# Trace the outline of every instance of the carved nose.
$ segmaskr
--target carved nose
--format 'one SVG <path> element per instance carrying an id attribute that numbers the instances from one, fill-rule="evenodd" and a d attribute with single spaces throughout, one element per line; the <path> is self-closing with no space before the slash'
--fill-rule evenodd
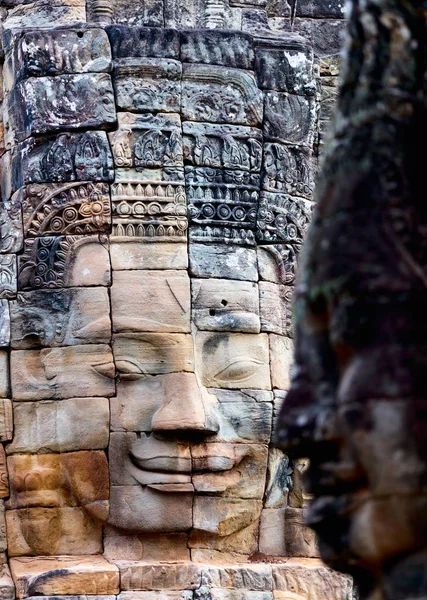
<path id="1" fill-rule="evenodd" d="M 192 432 L 207 435 L 211 435 L 217 432 L 219 428 L 218 422 L 209 409 L 212 397 L 207 393 L 206 389 L 201 388 L 194 373 L 176 373 L 168 376 L 170 380 L 166 388 L 164 401 L 152 418 L 152 431 L 178 432 L 182 434 L 186 432 Z"/>

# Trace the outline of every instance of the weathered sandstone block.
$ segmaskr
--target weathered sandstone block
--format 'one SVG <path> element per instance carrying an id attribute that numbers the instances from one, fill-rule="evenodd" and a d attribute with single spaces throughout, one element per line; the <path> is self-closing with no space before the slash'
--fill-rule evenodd
<path id="1" fill-rule="evenodd" d="M 37 0 L 31 5 L 30 10 L 27 5 L 11 1 L 13 7 L 8 14 L 8 18 L 5 22 L 5 27 L 10 30 L 25 28 L 49 28 L 85 22 L 86 17 L 86 5 L 85 0 L 49 0 Z"/>
<path id="2" fill-rule="evenodd" d="M 92 28 L 71 28 L 53 29 L 46 31 L 34 30 L 24 33 L 18 40 L 15 36 L 12 50 L 7 54 L 4 71 L 5 93 L 9 92 L 13 85 L 24 78 L 54 76 L 62 74 L 69 74 L 103 72 L 109 71 L 111 67 L 111 52 L 106 33 L 102 29 Z"/>
<path id="3" fill-rule="evenodd" d="M 18 199 L 4 200 L 0 206 L 0 254 L 6 254 L 18 252 L 22 247 L 23 242 L 22 221 L 21 205 Z M 9 198 L 10 194 L 8 189 L 4 189 L 4 179 L 7 179 L 7 175 L 10 171 L 10 167 L 3 159 L 2 164 L 4 170 L 2 170 L 2 181 L 1 185 L 3 197 Z"/>
<path id="4" fill-rule="evenodd" d="M 9 94 L 6 101 L 5 124 L 8 129 L 6 137 L 6 146 L 23 140 L 32 135 L 42 134 L 59 131 L 63 129 L 80 129 L 101 127 L 115 122 L 116 118 L 113 91 L 110 76 L 104 73 L 100 74 L 91 73 L 76 75 L 60 75 L 56 77 L 31 78 L 18 83 Z"/>
<path id="5" fill-rule="evenodd" d="M 109 343 L 111 336 L 111 326 L 109 314 L 109 297 L 106 289 L 101 287 L 94 288 L 73 288 L 58 290 L 40 290 L 32 292 L 23 292 L 18 295 L 16 300 L 10 302 L 12 348 L 19 349 L 28 349 L 32 348 L 75 345 L 87 343 Z"/>
<path id="6" fill-rule="evenodd" d="M 236 531 L 220 536 L 216 533 L 202 530 L 194 529 L 191 534 L 189 540 L 189 545 L 192 550 L 192 557 L 194 552 L 200 553 L 203 549 L 205 551 L 199 555 L 201 560 L 205 562 L 211 562 L 227 563 L 246 562 L 249 556 L 258 550 L 259 526 L 259 515 L 257 512 L 253 513 L 249 507 L 248 517 L 253 520 L 249 525 L 245 526 L 242 524 L 236 527 Z M 223 515 L 228 512 L 221 509 Z M 232 507 L 230 512 L 234 512 Z M 241 520 L 237 518 L 238 523 Z"/>
<path id="7" fill-rule="evenodd" d="M 313 178 L 314 164 L 314 157 L 311 149 L 301 146 L 294 146 L 277 142 L 275 143 L 265 143 L 263 147 L 262 184 L 262 189 L 271 192 L 287 193 L 293 196 L 301 197 L 312 199 L 314 187 Z"/>
<path id="8" fill-rule="evenodd" d="M 117 238 L 113 238 L 110 247 L 111 262 L 113 270 L 123 270 L 146 269 L 157 270 L 161 269 L 170 270 L 182 270 L 188 268 L 188 250 L 186 241 L 171 244 L 160 242 L 151 242 L 147 244 L 143 240 L 136 238 L 130 238 L 117 241 Z"/>
<path id="9" fill-rule="evenodd" d="M 4 563 L 0 565 L 0 595 L 2 599 L 7 600 L 15 600 L 15 588 L 14 583 L 12 579 L 8 565 Z"/>
<path id="10" fill-rule="evenodd" d="M 263 126 L 264 134 L 268 140 L 275 141 L 282 141 L 286 143 L 307 146 L 313 146 L 315 131 L 316 107 L 314 98 L 281 92 L 265 92 L 265 116 Z"/>
<path id="11" fill-rule="evenodd" d="M 29 596 L 52 595 L 76 595 L 80 594 L 99 595 L 117 594 L 119 590 L 119 573 L 118 568 L 100 556 L 51 557 L 31 558 L 14 558 L 9 562 L 16 587 L 17 598 L 21 599 Z"/>
<path id="12" fill-rule="evenodd" d="M 12 404 L 11 400 L 7 399 L 0 399 L 0 442 L 3 442 L 11 440 L 13 435 L 13 423 Z"/>
<path id="13" fill-rule="evenodd" d="M 132 113 L 118 113 L 118 129 L 109 135 L 116 167 L 176 167 L 183 166 L 183 153 L 180 115 L 173 113 L 136 115 Z"/>
<path id="14" fill-rule="evenodd" d="M 319 556 L 316 539 L 315 532 L 304 524 L 304 509 L 300 508 L 293 508 L 287 507 L 285 513 L 285 525 L 284 532 L 286 543 L 286 552 L 287 556 L 314 558 Z"/>
<path id="15" fill-rule="evenodd" d="M 243 69 L 253 69 L 254 55 L 251 36 L 236 31 L 230 32 L 225 31 L 204 29 L 203 31 L 193 30 L 186 30 L 181 33 L 181 61 L 188 63 L 203 63 L 213 65 L 218 65 Z"/>
<path id="16" fill-rule="evenodd" d="M 194 373 L 179 372 L 159 375 L 151 377 L 142 377 L 138 379 L 118 382 L 117 387 L 117 396 L 111 399 L 111 425 L 113 430 L 123 430 L 141 432 L 150 432 L 154 430 L 165 431 L 182 431 L 216 432 L 219 426 L 215 418 L 211 418 L 210 412 L 215 398 L 211 397 L 205 389 L 200 387 L 198 379 Z"/>
<path id="17" fill-rule="evenodd" d="M 5 510 L 4 501 L 0 499 L 0 552 L 4 554 L 7 550 L 7 538 L 6 531 Z M 0 555 L 0 595 L 2 591 L 1 585 L 2 569 L 3 564 L 8 561 L 4 560 L 4 555 Z"/>
<path id="18" fill-rule="evenodd" d="M 159 492 L 144 486 L 133 486 L 112 486 L 110 490 L 110 513 L 109 522 L 112 526 L 129 531 L 136 530 L 142 532 L 184 532 L 190 529 L 192 525 L 193 494 L 188 492 Z M 122 580 L 122 589 L 126 589 L 123 585 Z"/>
<path id="19" fill-rule="evenodd" d="M 188 547 L 188 536 L 186 533 L 142 534 L 129 533 L 128 535 L 121 531 L 108 526 L 104 530 L 104 555 L 108 560 L 115 561 L 121 560 L 136 561 L 159 561 L 172 563 L 176 561 L 190 561 L 190 551 Z"/>
<path id="20" fill-rule="evenodd" d="M 42 556 L 65 555 L 77 555 L 82 551 L 88 554 L 99 554 L 102 550 L 102 525 L 97 521 L 92 519 L 85 509 L 80 507 L 55 508 L 28 508 L 17 510 L 6 510 L 6 518 L 9 556 Z"/>
<path id="21" fill-rule="evenodd" d="M 256 172 L 261 169 L 262 149 L 262 134 L 260 130 L 252 127 L 200 123 L 185 121 L 183 125 L 184 158 L 190 165 L 201 167 L 212 167 Z"/>
<path id="22" fill-rule="evenodd" d="M 279 285 L 268 282 L 261 281 L 259 284 L 260 296 L 260 309 L 261 331 L 293 337 L 292 310 L 291 304 L 294 288 L 290 286 Z"/>
<path id="23" fill-rule="evenodd" d="M 258 90 L 255 79 L 252 73 L 243 70 L 200 64 L 184 64 L 183 69 L 182 92 L 182 112 L 183 118 L 193 121 L 239 124 L 253 126 L 258 126 L 262 122 L 263 108 L 262 93 Z"/>
<path id="24" fill-rule="evenodd" d="M 59 454 L 26 455 L 22 454 L 13 455 L 8 457 L 8 467 L 10 483 L 10 498 L 8 502 L 8 508 L 16 509 L 30 507 L 64 507 L 83 506 L 95 519 L 106 520 L 105 509 L 109 495 L 109 481 L 108 462 L 104 453 L 99 451 L 84 451 Z"/>
<path id="25" fill-rule="evenodd" d="M 56 348 L 48 348 L 40 350 L 13 350 L 11 356 L 12 396 L 14 400 L 28 400 L 57 399 L 73 397 L 112 396 L 115 391 L 114 379 L 115 371 L 112 354 L 108 345 L 85 345 Z"/>
<path id="26" fill-rule="evenodd" d="M 170 167 L 158 169 L 147 169 L 121 168 L 116 173 L 116 182 L 111 187 L 113 220 L 112 235 L 113 241 L 139 241 L 150 244 L 160 242 L 169 244 L 172 242 L 185 243 L 188 224 L 186 194 L 182 167 Z M 127 150 L 122 147 L 120 154 L 128 155 Z M 148 149 L 144 156 L 148 157 L 152 150 Z"/>
<path id="27" fill-rule="evenodd" d="M 117 105 L 119 109 L 127 111 L 150 112 L 178 112 L 180 107 L 181 89 L 181 74 L 182 70 L 181 63 L 172 59 L 150 58 L 127 58 L 115 60 L 114 83 Z"/>
<path id="28" fill-rule="evenodd" d="M 322 600 L 347 600 L 351 595 L 351 581 L 349 577 L 333 571 L 324 565 L 321 560 L 317 559 L 303 558 L 289 558 L 284 564 L 272 564 L 273 580 L 274 600 L 286 600 L 290 594 L 304 597 L 308 596 Z"/>
<path id="29" fill-rule="evenodd" d="M 262 192 L 258 208 L 257 231 L 256 236 L 259 242 L 265 242 L 269 243 L 274 242 L 286 243 L 294 245 L 301 245 L 308 228 L 313 208 L 313 203 L 305 199 L 292 197 L 286 194 L 279 194 L 268 192 Z"/>
<path id="30" fill-rule="evenodd" d="M 111 226 L 111 213 L 109 189 L 105 183 L 84 183 L 77 182 L 65 184 L 36 184 L 22 188 L 17 193 L 22 199 L 24 237 L 30 237 L 64 235 L 81 235 L 86 234 L 108 232 Z"/>
<path id="31" fill-rule="evenodd" d="M 17 263 L 15 254 L 0 255 L 0 299 L 6 299 L 15 298 L 17 291 Z"/>
<path id="32" fill-rule="evenodd" d="M 7 498 L 9 495 L 9 488 L 8 473 L 6 461 L 6 457 L 4 448 L 3 444 L 0 444 L 0 498 Z M 5 550 L 1 550 L 1 519 L 4 518 L 4 514 L 2 517 L 1 510 L 0 511 L 0 552 Z M 3 507 L 0 505 L 0 510 Z"/>
<path id="33" fill-rule="evenodd" d="M 193 526 L 195 530 L 215 534 L 220 537 L 227 536 L 241 530 L 250 525 L 259 518 L 262 506 L 262 502 L 257 500 L 224 498 L 204 496 L 196 496 L 194 502 L 194 522 Z"/>
<path id="34" fill-rule="evenodd" d="M 270 508 L 264 508 L 261 513 L 260 527 L 259 548 L 260 552 L 272 556 L 286 556 L 285 529 L 285 508 L 272 509 Z"/>
<path id="35" fill-rule="evenodd" d="M 79 450 L 102 449 L 107 448 L 109 436 L 109 411 L 108 398 L 74 398 L 59 401 L 23 402 L 15 402 L 13 411 L 14 415 L 15 431 L 13 442 L 7 445 L 7 454 L 26 453 L 66 452 Z M 79 415 L 78 421 L 75 416 Z"/>
<path id="36" fill-rule="evenodd" d="M 217 404 L 211 408 L 218 422 L 219 428 L 213 441 L 230 442 L 268 443 L 270 441 L 272 417 L 272 392 L 257 390 L 231 390 L 216 388 L 210 388 L 209 393 L 217 398 Z M 211 440 L 207 438 L 207 443 Z"/>
<path id="37" fill-rule="evenodd" d="M 267 466 L 267 447 L 256 444 L 241 444 L 209 443 L 192 446 L 191 450 L 193 474 L 192 481 L 196 492 L 219 495 L 223 497 L 250 499 L 262 499 L 264 491 Z"/>
<path id="38" fill-rule="evenodd" d="M 193 590 L 199 588 L 201 581 L 200 566 L 191 562 L 180 564 L 173 563 L 167 564 L 151 564 L 146 562 L 130 561 L 117 561 L 116 563 L 120 571 L 121 581 L 121 588 L 123 591 L 134 590 L 144 590 L 148 591 L 157 590 Z"/>
<path id="39" fill-rule="evenodd" d="M 269 281 L 273 283 L 287 284 L 290 285 L 295 283 L 295 272 L 297 251 L 297 247 L 290 244 L 271 244 L 267 245 L 258 245 L 257 250 L 258 264 L 260 280 Z"/>
<path id="40" fill-rule="evenodd" d="M 111 293 L 113 330 L 117 332 L 134 331 L 159 332 L 190 332 L 190 281 L 188 275 L 182 271 L 114 271 Z"/>
<path id="41" fill-rule="evenodd" d="M 210 333 L 198 332 L 196 338 L 196 344 L 197 352 L 203 361 L 200 367 L 202 382 L 208 387 L 221 387 L 233 389 L 271 389 L 268 350 L 268 340 L 265 334 Z"/>
<path id="42" fill-rule="evenodd" d="M 114 25 L 106 28 L 107 33 L 111 44 L 113 58 L 144 57 L 180 59 L 180 33 L 175 29 L 169 29 L 161 27 L 132 27 L 121 25 Z"/>
<path id="43" fill-rule="evenodd" d="M 8 348 L 10 342 L 10 316 L 9 305 L 8 301 L 4 299 L 5 300 L 0 300 L 0 347 Z"/>
<path id="44" fill-rule="evenodd" d="M 195 277 L 208 278 L 231 279 L 249 281 L 258 281 L 256 249 L 227 245 L 228 244 L 205 244 L 193 242 L 189 246 L 190 274 Z"/>
<path id="45" fill-rule="evenodd" d="M 187 166 L 185 170 L 190 228 L 190 241 L 208 243 L 221 243 L 251 246 L 255 244 L 255 237 L 256 217 L 259 201 L 259 174 L 236 170 L 226 170 L 201 167 L 193 167 Z"/>
<path id="46" fill-rule="evenodd" d="M 197 328 L 203 330 L 222 331 L 237 331 L 251 333 L 258 333 L 260 329 L 258 288 L 257 284 L 250 282 L 219 279 L 193 279 L 192 287 L 193 318 Z"/>
<path id="47" fill-rule="evenodd" d="M 5 350 L 0 350 L 0 398 L 5 398 L 10 397 L 10 387 L 9 364 L 9 353 Z"/>
<path id="48" fill-rule="evenodd" d="M 257 75 L 258 84 L 261 89 L 282 91 L 302 95 L 314 95 L 316 91 L 316 83 L 313 71 L 313 52 L 310 44 L 302 37 L 291 34 L 288 39 L 283 39 L 258 43 L 255 50 L 255 67 Z"/>
<path id="49" fill-rule="evenodd" d="M 69 132 L 43 138 L 31 137 L 15 147 L 12 152 L 12 162 L 10 187 L 13 192 L 24 185 L 50 182 L 97 181 L 114 181 L 114 172 L 113 159 L 106 133 L 102 131 L 88 131 L 83 133 L 73 133 Z"/>
<path id="50" fill-rule="evenodd" d="M 272 386 L 281 390 L 288 390 L 290 385 L 290 374 L 293 363 L 293 343 L 291 339 L 286 337 L 274 334 L 269 334 L 270 358 L 270 363 Z"/>

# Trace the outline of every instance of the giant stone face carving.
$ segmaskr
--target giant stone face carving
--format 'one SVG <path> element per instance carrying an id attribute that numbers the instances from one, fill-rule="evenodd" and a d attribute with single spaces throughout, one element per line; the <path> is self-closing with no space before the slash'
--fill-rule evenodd
<path id="1" fill-rule="evenodd" d="M 5 201 L 0 214 L 0 337 L 3 348 L 10 348 L 10 377 L 1 380 L 0 440 L 7 442 L 1 468 L 9 473 L 4 482 L 8 551 L 19 597 L 49 594 L 116 594 L 120 567 L 122 590 L 159 588 L 141 561 L 165 561 L 164 586 L 189 591 L 213 581 L 190 564 L 178 569 L 173 561 L 245 561 L 256 552 L 285 556 L 284 519 L 293 466 L 282 452 L 270 447 L 273 419 L 289 381 L 292 329 L 289 308 L 297 254 L 310 218 L 315 105 L 312 52 L 303 40 L 295 36 L 273 44 L 238 33 L 194 33 L 112 26 L 105 30 L 89 26 L 9 34 L 6 73 L 5 121 L 7 129 L 2 190 Z M 317 556 L 317 551 L 302 523 L 302 502 L 296 499 L 288 510 L 294 533 L 288 556 Z M 260 565 L 254 590 L 273 589 Z M 287 77 L 275 79 L 275 63 L 287 64 Z M 294 136 L 288 137 L 290 117 L 302 122 Z M 295 584 L 276 583 L 284 595 Z"/>

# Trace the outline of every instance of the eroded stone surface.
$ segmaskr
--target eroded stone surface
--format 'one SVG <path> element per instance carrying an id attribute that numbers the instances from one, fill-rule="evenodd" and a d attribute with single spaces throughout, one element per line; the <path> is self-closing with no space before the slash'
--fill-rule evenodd
<path id="1" fill-rule="evenodd" d="M 3 442 L 11 440 L 13 435 L 13 423 L 12 404 L 11 400 L 7 399 L 0 399 L 0 441 Z"/>
<path id="2" fill-rule="evenodd" d="M 80 594 L 99 595 L 117 594 L 119 590 L 119 573 L 118 568 L 99 555 L 91 556 L 62 557 L 14 558 L 10 561 L 11 570 L 16 586 L 17 598 L 22 599 L 28 596 L 47 595 L 76 595 Z"/>
<path id="3" fill-rule="evenodd" d="M 116 119 L 113 93 L 110 76 L 106 74 L 82 74 L 80 75 L 60 75 L 56 77 L 31 78 L 18 83 L 9 94 L 5 116 L 5 121 L 8 127 L 8 133 L 6 137 L 6 143 L 10 145 L 15 142 L 24 140 L 28 136 L 58 131 L 62 129 L 77 129 L 92 128 L 114 123 Z M 24 119 L 24 114 L 29 117 Z"/>
<path id="4" fill-rule="evenodd" d="M 14 191 L 25 185 L 51 182 L 96 181 L 114 181 L 113 160 L 106 133 L 101 131 L 87 131 L 83 133 L 61 133 L 57 135 L 42 138 L 32 137 L 17 145 L 13 150 L 10 188 Z M 101 186 L 96 186 L 101 190 Z"/>
<path id="5" fill-rule="evenodd" d="M 76 450 L 103 449 L 107 447 L 109 438 L 109 411 L 108 398 L 73 398 L 59 401 L 23 402 L 15 402 L 13 409 L 15 432 L 12 443 L 7 446 L 7 453 L 67 452 Z M 76 413 L 80 418 L 76 423 Z"/>
<path id="6" fill-rule="evenodd" d="M 38 556 L 77 555 L 82 551 L 88 554 L 96 554 L 102 552 L 102 528 L 100 523 L 93 520 L 83 508 L 65 508 L 28 508 L 17 510 L 7 510 L 6 519 L 8 539 L 8 551 L 10 556 Z"/>
<path id="7" fill-rule="evenodd" d="M 261 123 L 263 113 L 262 96 L 257 87 L 254 77 L 249 71 L 198 64 L 185 64 L 183 70 L 182 93 L 182 113 L 184 118 L 194 121 L 249 125 L 256 126 Z"/>
<path id="8" fill-rule="evenodd" d="M 193 279 L 192 286 L 193 319 L 197 328 L 203 330 L 222 331 L 236 331 L 252 333 L 258 333 L 260 329 L 258 288 L 255 283 L 220 279 Z"/>
<path id="9" fill-rule="evenodd" d="M 181 63 L 172 59 L 150 58 L 126 59 L 119 59 L 115 60 L 114 83 L 118 108 L 127 111 L 151 112 L 153 111 L 176 112 L 180 109 L 181 87 Z"/>
<path id="10" fill-rule="evenodd" d="M 48 348 L 40 350 L 14 350 L 11 355 L 12 395 L 14 400 L 40 400 L 44 399 L 78 397 L 90 397 L 95 393 L 100 396 L 110 396 L 114 394 L 115 388 L 114 384 L 115 370 L 111 350 L 108 345 L 80 345 L 58 348 Z"/>
<path id="11" fill-rule="evenodd" d="M 111 297 L 113 316 L 113 329 L 117 332 L 133 331 L 152 332 L 190 332 L 190 281 L 187 273 L 165 270 L 167 271 L 116 271 L 113 276 L 113 283 L 111 291 Z M 126 298 L 122 296 L 126 289 Z"/>
<path id="12" fill-rule="evenodd" d="M 64 28 L 47 31 L 33 30 L 25 33 L 13 44 L 13 49 L 8 55 L 5 65 L 5 91 L 9 92 L 13 84 L 24 78 L 35 77 L 43 77 L 64 74 L 71 74 L 109 71 L 111 66 L 111 52 L 106 33 L 102 29 L 90 28 Z"/>
<path id="13" fill-rule="evenodd" d="M 191 243 L 189 251 L 190 273 L 193 277 L 210 278 L 219 278 L 252 281 L 257 281 L 258 277 L 256 253 L 255 249 L 240 247 L 227 246 L 226 244 L 212 244 Z"/>
<path id="14" fill-rule="evenodd" d="M 65 346 L 86 343 L 109 343 L 111 335 L 111 326 L 109 312 L 109 297 L 106 289 L 101 287 L 93 288 L 73 288 L 58 290 L 43 290 L 19 293 L 16 300 L 10 302 L 11 322 L 11 346 L 15 349 L 28 349 L 41 347 Z"/>

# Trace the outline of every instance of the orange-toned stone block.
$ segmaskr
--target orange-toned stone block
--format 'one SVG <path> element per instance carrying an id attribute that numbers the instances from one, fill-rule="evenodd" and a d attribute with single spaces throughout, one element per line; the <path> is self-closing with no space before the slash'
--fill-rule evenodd
<path id="1" fill-rule="evenodd" d="M 33 558 L 12 558 L 9 563 L 16 588 L 16 595 L 19 600 L 30 596 L 57 595 L 106 595 L 119 593 L 119 571 L 117 567 L 109 562 L 100 555 L 93 556 L 64 556 Z"/>

